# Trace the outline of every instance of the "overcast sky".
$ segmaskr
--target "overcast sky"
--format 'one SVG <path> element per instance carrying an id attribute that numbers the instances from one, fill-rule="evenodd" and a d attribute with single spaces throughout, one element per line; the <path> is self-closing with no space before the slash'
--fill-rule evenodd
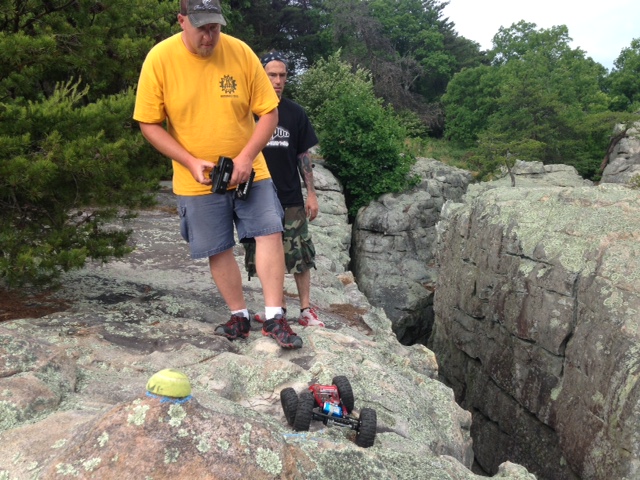
<path id="1" fill-rule="evenodd" d="M 623 48 L 630 46 L 632 39 L 640 37 L 640 0 L 450 0 L 449 4 L 443 11 L 443 17 L 448 17 L 455 25 L 455 29 L 459 35 L 479 43 L 484 51 L 492 47 L 492 39 L 501 26 L 508 27 L 522 20 L 536 24 L 538 29 L 543 28 L 547 29 L 557 25 L 566 25 L 573 41 L 571 46 L 585 51 L 587 56 L 611 70 L 614 62 Z"/>

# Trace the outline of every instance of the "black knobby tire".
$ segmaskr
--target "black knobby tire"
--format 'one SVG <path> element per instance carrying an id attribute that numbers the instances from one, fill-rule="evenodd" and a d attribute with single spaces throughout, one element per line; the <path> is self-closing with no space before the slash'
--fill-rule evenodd
<path id="1" fill-rule="evenodd" d="M 370 408 L 362 408 L 359 419 L 359 428 L 355 440 L 355 444 L 363 448 L 374 446 L 377 427 L 377 414 L 375 410 Z"/>
<path id="2" fill-rule="evenodd" d="M 313 417 L 313 409 L 315 405 L 315 400 L 311 392 L 305 391 L 300 394 L 298 398 L 298 404 L 293 426 L 294 430 L 299 431 L 308 431 Z"/>
<path id="3" fill-rule="evenodd" d="M 287 421 L 290 426 L 293 426 L 295 419 L 298 406 L 298 396 L 294 389 L 289 387 L 284 389 L 280 393 L 280 397 L 283 410 Z"/>
<path id="4" fill-rule="evenodd" d="M 350 383 L 348 379 L 344 376 L 337 376 L 332 379 L 332 384 L 336 386 L 342 403 L 347 410 L 346 414 L 350 413 L 353 411 L 355 403 L 353 391 Z"/>

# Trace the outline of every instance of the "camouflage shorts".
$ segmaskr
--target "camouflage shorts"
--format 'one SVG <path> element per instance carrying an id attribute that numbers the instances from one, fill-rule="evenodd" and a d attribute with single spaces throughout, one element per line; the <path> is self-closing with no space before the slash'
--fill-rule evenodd
<path id="1" fill-rule="evenodd" d="M 308 224 L 304 206 L 290 207 L 285 208 L 283 240 L 285 259 L 285 264 L 287 272 L 291 274 L 300 273 L 315 267 L 315 249 L 308 231 Z M 245 249 L 245 267 L 249 278 L 256 276 L 255 257 L 256 246 L 255 241 L 243 242 Z"/>

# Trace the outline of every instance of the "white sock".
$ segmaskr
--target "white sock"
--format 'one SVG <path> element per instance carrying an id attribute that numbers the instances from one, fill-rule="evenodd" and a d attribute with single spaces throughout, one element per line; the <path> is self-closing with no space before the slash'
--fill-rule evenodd
<path id="1" fill-rule="evenodd" d="M 249 313 L 247 308 L 239 310 L 233 311 L 232 310 L 231 314 L 237 316 L 242 316 L 248 319 L 249 317 Z"/>
<path id="2" fill-rule="evenodd" d="M 282 315 L 283 312 L 281 307 L 271 307 L 265 306 L 265 318 L 268 320 L 272 319 L 277 315 Z"/>

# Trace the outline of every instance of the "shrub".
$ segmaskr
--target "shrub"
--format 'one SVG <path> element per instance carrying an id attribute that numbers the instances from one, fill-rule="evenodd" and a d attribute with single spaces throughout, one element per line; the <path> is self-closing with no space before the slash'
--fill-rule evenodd
<path id="1" fill-rule="evenodd" d="M 0 104 L 0 254 L 0 282 L 8 287 L 52 282 L 62 271 L 82 267 L 88 257 L 105 261 L 111 256 L 119 257 L 130 251 L 127 242 L 129 231 L 112 222 L 132 217 L 130 209 L 149 204 L 163 168 L 160 162 L 153 168 L 155 157 L 131 120 L 134 98 L 132 91 L 109 97 L 83 107 L 79 106 L 88 90 L 78 90 L 78 84 L 71 81 L 57 86 L 52 96 L 40 102 Z"/>
<path id="2" fill-rule="evenodd" d="M 383 105 L 381 100 L 375 97 L 368 71 L 361 69 L 353 71 L 349 65 L 340 61 L 338 52 L 326 60 L 321 61 L 301 76 L 297 100 L 305 107 L 318 133 L 321 151 L 327 166 L 344 185 L 347 204 L 351 216 L 355 216 L 357 210 L 382 194 L 403 191 L 410 185 L 409 171 L 414 160 L 403 143 L 408 133 L 392 109 Z"/>

